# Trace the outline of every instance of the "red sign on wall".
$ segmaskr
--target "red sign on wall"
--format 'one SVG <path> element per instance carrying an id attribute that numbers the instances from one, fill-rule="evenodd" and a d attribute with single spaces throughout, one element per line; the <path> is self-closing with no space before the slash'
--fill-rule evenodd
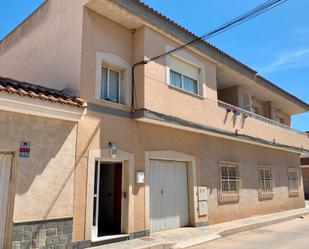
<path id="1" fill-rule="evenodd" d="M 19 156 L 25 158 L 29 158 L 30 156 L 30 142 L 26 142 L 22 141 L 21 143 L 20 141 Z"/>

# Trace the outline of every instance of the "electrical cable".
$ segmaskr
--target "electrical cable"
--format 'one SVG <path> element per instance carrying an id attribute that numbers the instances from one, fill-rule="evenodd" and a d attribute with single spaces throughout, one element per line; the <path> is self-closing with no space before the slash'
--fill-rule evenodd
<path id="1" fill-rule="evenodd" d="M 132 67 L 132 97 L 131 110 L 133 113 L 136 109 L 136 102 L 135 79 L 135 68 L 140 65 L 144 65 L 151 61 L 153 61 L 173 53 L 180 50 L 187 48 L 199 42 L 204 41 L 215 36 L 220 34 L 232 28 L 250 20 L 284 3 L 289 0 L 269 0 L 264 3 L 259 5 L 253 9 L 242 15 L 235 18 L 213 30 L 201 36 L 196 38 L 185 44 L 171 50 L 167 52 L 139 62 L 135 63 Z"/>

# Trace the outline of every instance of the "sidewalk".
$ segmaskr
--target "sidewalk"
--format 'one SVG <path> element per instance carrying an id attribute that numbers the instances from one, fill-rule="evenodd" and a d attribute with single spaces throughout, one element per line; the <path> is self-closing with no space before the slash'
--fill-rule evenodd
<path id="1" fill-rule="evenodd" d="M 96 249 L 115 249 L 113 248 L 122 249 L 158 249 L 181 248 L 186 248 L 220 238 L 221 236 L 225 236 L 248 230 L 254 229 L 273 224 L 293 219 L 305 215 L 309 215 L 309 207 L 307 206 L 306 208 L 291 210 L 283 212 L 260 216 L 256 216 L 240 220 L 203 227 L 197 228 L 191 227 L 181 228 L 160 232 L 155 233 L 148 237 L 117 243 L 102 246 L 92 247 Z"/>

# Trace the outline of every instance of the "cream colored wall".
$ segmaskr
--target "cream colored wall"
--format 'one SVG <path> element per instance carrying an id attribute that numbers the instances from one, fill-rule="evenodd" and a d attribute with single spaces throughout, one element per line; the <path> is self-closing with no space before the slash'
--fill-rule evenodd
<path id="1" fill-rule="evenodd" d="M 201 181 L 206 183 L 211 193 L 209 197 L 209 223 L 216 223 L 232 220 L 236 218 L 242 218 L 254 215 L 276 212 L 294 208 L 299 208 L 304 206 L 302 183 L 301 178 L 299 184 L 299 197 L 290 198 L 288 192 L 288 168 L 297 168 L 300 173 L 299 158 L 299 154 L 290 153 L 258 146 L 250 145 L 219 139 L 209 138 L 207 143 L 209 147 L 205 151 L 204 159 L 205 166 L 201 173 Z M 219 160 L 238 163 L 241 181 L 240 188 L 240 197 L 239 202 L 229 204 L 218 204 L 218 194 L 217 190 L 220 185 L 220 180 Z M 267 200 L 259 201 L 258 191 L 259 187 L 259 181 L 258 166 L 271 166 L 273 170 L 274 190 L 274 195 L 272 200 Z"/>
<path id="2" fill-rule="evenodd" d="M 164 88 L 168 90 L 171 88 L 167 85 L 166 76 L 166 57 L 163 57 L 155 61 L 148 63 L 145 67 L 145 74 L 144 78 L 145 84 L 145 107 L 151 107 L 152 103 L 156 101 L 156 98 L 159 92 L 155 93 L 153 91 L 159 88 Z M 166 52 L 166 46 L 174 48 L 180 45 L 174 42 L 148 27 L 145 27 L 145 54 L 146 58 L 150 58 L 161 54 Z M 188 50 L 184 51 L 193 57 L 205 66 L 205 76 L 204 74 L 205 81 L 202 87 L 203 89 L 203 97 L 206 97 L 212 100 L 217 100 L 216 65 L 200 56 L 193 53 Z M 164 101 L 160 101 L 160 108 L 165 108 L 165 104 L 169 104 Z M 176 90 L 171 90 L 170 93 L 171 95 Z M 174 53 L 177 54 L 181 56 L 181 53 Z"/>
<path id="3" fill-rule="evenodd" d="M 21 141 L 26 141 L 31 143 L 31 147 L 30 158 L 16 158 L 17 160 L 17 167 L 16 194 L 13 220 L 16 222 L 32 220 L 39 220 L 49 218 L 72 217 L 73 213 L 74 170 L 75 160 L 76 130 L 76 124 L 69 122 L 7 112 L 0 111 L 0 151 L 7 150 L 12 151 L 16 151 L 18 157 L 19 145 Z"/>
<path id="4" fill-rule="evenodd" d="M 81 42 L 82 28 L 83 5 L 87 0 L 47 0 L 40 9 L 39 9 L 22 24 L 18 27 L 5 39 L 0 44 L 0 76 L 9 77 L 20 80 L 55 88 L 60 90 L 67 86 L 73 89 L 79 89 L 80 73 Z"/>
<path id="5" fill-rule="evenodd" d="M 89 233 L 84 238 L 84 226 L 86 218 L 85 209 L 87 197 L 86 186 L 87 167 L 94 167 L 88 164 L 87 157 L 88 150 L 107 148 L 110 141 L 116 141 L 120 150 L 134 154 L 134 171 L 145 171 L 145 151 L 174 151 L 189 155 L 195 158 L 197 186 L 204 185 L 209 189 L 209 217 L 210 224 L 246 217 L 257 214 L 261 214 L 295 208 L 304 207 L 303 192 L 301 183 L 299 197 L 293 198 L 288 198 L 288 190 L 287 167 L 299 167 L 299 155 L 291 153 L 227 140 L 185 131 L 137 121 L 99 113 L 89 112 L 87 117 L 79 123 L 78 154 L 80 158 L 75 179 L 76 193 L 75 197 L 74 228 L 74 240 L 85 239 L 90 239 Z M 242 180 L 241 196 L 239 204 L 224 205 L 218 205 L 217 196 L 217 191 L 220 187 L 220 173 L 218 165 L 220 160 L 239 162 Z M 274 199 L 269 201 L 259 201 L 257 193 L 258 187 L 258 165 L 269 165 L 274 168 L 275 188 Z M 132 189 L 134 201 L 133 213 L 134 227 L 130 232 L 148 229 L 145 217 L 145 185 L 133 184 Z M 196 221 L 204 221 L 206 217 L 201 217 Z"/>
<path id="6" fill-rule="evenodd" d="M 209 62 L 205 61 L 206 75 L 206 88 L 202 97 L 196 96 L 175 89 L 166 85 L 165 68 L 165 62 L 163 58 L 155 62 L 151 62 L 145 65 L 145 104 L 144 108 L 157 112 L 177 117 L 185 120 L 189 120 L 196 123 L 214 127 L 231 132 L 235 132 L 237 130 L 239 134 L 247 135 L 260 138 L 272 142 L 274 141 L 279 144 L 284 144 L 292 146 L 301 147 L 309 149 L 309 141 L 305 135 L 301 134 L 250 118 L 244 119 L 240 116 L 236 117 L 231 113 L 227 115 L 226 110 L 218 107 L 217 102 L 215 65 Z M 163 53 L 165 44 L 170 42 L 159 34 L 146 27 L 145 36 L 147 41 L 145 51 L 147 57 Z M 138 107 L 143 109 L 143 106 Z"/>
<path id="7" fill-rule="evenodd" d="M 83 30 L 82 53 L 81 76 L 81 97 L 87 100 L 87 101 L 102 104 L 107 102 L 95 99 L 95 91 L 96 61 L 96 52 L 103 52 L 112 54 L 121 58 L 125 61 L 131 64 L 132 62 L 133 34 L 126 28 L 86 8 L 84 10 Z"/>

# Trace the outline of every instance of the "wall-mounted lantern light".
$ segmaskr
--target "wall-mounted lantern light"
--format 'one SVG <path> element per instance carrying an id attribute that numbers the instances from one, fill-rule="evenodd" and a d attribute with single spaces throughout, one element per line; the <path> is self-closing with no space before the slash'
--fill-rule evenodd
<path id="1" fill-rule="evenodd" d="M 111 157 L 112 159 L 116 159 L 117 155 L 117 143 L 115 142 L 109 142 L 109 145 L 111 149 Z"/>

